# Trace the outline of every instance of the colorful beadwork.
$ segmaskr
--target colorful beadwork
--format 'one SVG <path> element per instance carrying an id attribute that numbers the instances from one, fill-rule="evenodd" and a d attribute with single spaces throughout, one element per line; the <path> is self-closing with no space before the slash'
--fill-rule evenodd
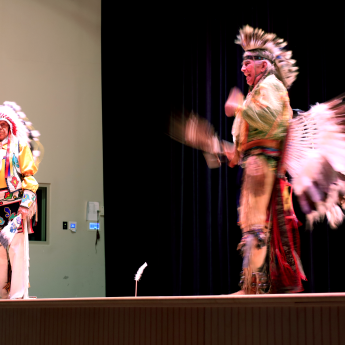
<path id="1" fill-rule="evenodd" d="M 4 209 L 5 215 L 6 218 L 10 218 L 11 214 L 12 213 L 10 208 L 9 207 L 5 207 Z"/>
<path id="2" fill-rule="evenodd" d="M 17 168 L 19 168 L 19 163 L 17 157 L 14 155 L 13 154 L 12 161 L 12 165 L 16 167 Z"/>
<path id="3" fill-rule="evenodd" d="M 13 195 L 14 194 L 10 192 L 6 192 L 4 196 L 4 199 L 12 199 Z"/>
<path id="4" fill-rule="evenodd" d="M 24 203 L 30 200 L 30 196 L 28 194 L 24 194 L 23 198 L 22 199 L 22 203 Z"/>
<path id="5" fill-rule="evenodd" d="M 9 221 L 13 220 L 17 215 L 16 213 L 12 213 L 9 218 Z"/>
<path id="6" fill-rule="evenodd" d="M 19 183 L 18 179 L 17 179 L 14 175 L 11 180 L 12 185 L 16 188 Z"/>

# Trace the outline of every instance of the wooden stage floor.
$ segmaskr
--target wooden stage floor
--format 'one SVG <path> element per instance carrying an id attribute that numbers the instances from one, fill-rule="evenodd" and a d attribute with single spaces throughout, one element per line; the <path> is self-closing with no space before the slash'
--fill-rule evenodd
<path id="1" fill-rule="evenodd" d="M 67 345 L 110 344 L 123 345 L 146 344 L 150 345 L 231 344 L 246 345 L 289 344 L 293 345 L 334 344 L 345 345 L 345 293 L 326 294 L 247 295 L 196 296 L 174 297 L 136 297 L 45 299 L 19 300 L 0 300 L 0 344 L 9 345 L 31 344 L 40 345 L 56 344 Z"/>

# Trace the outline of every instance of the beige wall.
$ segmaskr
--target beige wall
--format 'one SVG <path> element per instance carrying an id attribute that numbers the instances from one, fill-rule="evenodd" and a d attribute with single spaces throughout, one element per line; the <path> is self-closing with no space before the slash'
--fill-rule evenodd
<path id="1" fill-rule="evenodd" d="M 86 201 L 97 201 L 103 204 L 102 136 L 101 89 L 101 39 L 100 34 L 101 12 L 101 0 L 0 0 L 0 101 L 16 101 L 32 122 L 35 128 L 41 132 L 41 141 L 45 149 L 45 155 L 36 177 L 39 183 L 50 183 L 50 209 L 48 229 L 48 242 L 44 244 L 30 243 L 30 295 L 41 297 L 66 297 L 105 296 L 105 274 L 103 217 L 101 217 L 101 239 L 95 251 L 95 232 L 87 230 L 86 213 Z M 62 221 L 78 221 L 77 233 L 62 230 Z"/>

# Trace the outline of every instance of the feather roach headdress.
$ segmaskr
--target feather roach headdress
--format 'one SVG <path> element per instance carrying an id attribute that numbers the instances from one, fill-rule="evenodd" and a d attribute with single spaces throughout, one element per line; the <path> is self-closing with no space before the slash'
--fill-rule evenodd
<path id="1" fill-rule="evenodd" d="M 241 45 L 243 49 L 247 52 L 254 50 L 253 55 L 263 59 L 269 60 L 274 66 L 279 77 L 287 89 L 292 85 L 298 73 L 298 67 L 295 66 L 296 61 L 292 59 L 292 52 L 282 49 L 288 44 L 284 40 L 279 38 L 273 33 L 266 33 L 261 29 L 254 29 L 247 25 L 240 30 L 235 43 Z"/>

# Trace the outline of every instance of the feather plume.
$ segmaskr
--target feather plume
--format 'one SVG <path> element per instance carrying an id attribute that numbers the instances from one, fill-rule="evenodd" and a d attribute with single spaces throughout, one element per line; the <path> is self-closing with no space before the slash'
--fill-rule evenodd
<path id="1" fill-rule="evenodd" d="M 147 267 L 147 263 L 145 262 L 138 270 L 135 276 L 135 280 L 134 278 L 135 281 L 139 281 L 145 268 Z"/>

